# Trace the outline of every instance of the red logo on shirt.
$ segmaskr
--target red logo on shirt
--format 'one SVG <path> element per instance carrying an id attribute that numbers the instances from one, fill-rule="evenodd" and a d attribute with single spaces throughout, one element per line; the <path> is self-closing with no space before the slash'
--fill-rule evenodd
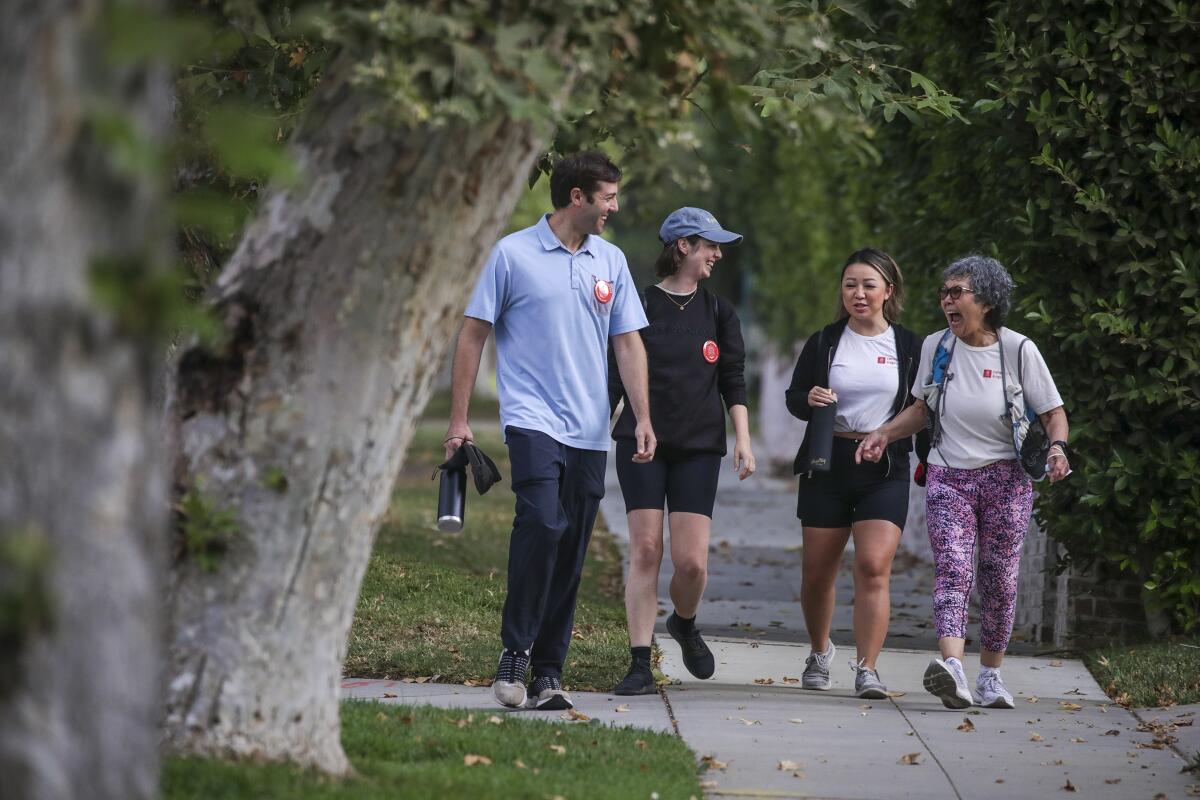
<path id="1" fill-rule="evenodd" d="M 988 378 L 996 378 L 998 379 L 1002 377 L 1000 372 L 989 369 L 982 369 L 982 375 L 985 379 Z"/>
<path id="2" fill-rule="evenodd" d="M 712 364 L 717 362 L 719 357 L 719 348 L 715 341 L 711 340 L 707 340 L 702 347 L 702 353 L 703 357 L 708 363 Z"/>
<path id="3" fill-rule="evenodd" d="M 613 285 L 609 282 L 599 278 L 595 283 L 594 292 L 596 300 L 602 304 L 610 302 L 613 296 Z"/>
<path id="4" fill-rule="evenodd" d="M 877 359 L 877 363 L 880 364 L 885 364 L 887 359 L 883 356 L 878 356 Z"/>

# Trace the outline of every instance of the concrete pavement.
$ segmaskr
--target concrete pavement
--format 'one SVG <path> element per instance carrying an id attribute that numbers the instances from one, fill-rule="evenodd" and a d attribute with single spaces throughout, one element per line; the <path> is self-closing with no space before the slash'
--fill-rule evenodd
<path id="1" fill-rule="evenodd" d="M 1075 793 L 1091 798 L 1181 797 L 1200 792 L 1200 775 L 1179 772 L 1186 763 L 1173 748 L 1194 756 L 1200 731 L 1192 724 L 1196 709 L 1152 709 L 1133 713 L 1112 704 L 1079 660 L 1031 655 L 1033 647 L 1014 645 L 1002 672 L 1018 703 L 1014 710 L 978 709 L 951 711 L 922 689 L 921 677 L 937 646 L 931 619 L 932 565 L 901 552 L 892 574 L 892 618 L 885 650 L 878 663 L 882 679 L 897 696 L 885 701 L 863 701 L 853 696 L 852 582 L 849 570 L 852 544 L 837 582 L 838 601 L 832 638 L 839 648 L 833 667 L 834 688 L 829 692 L 803 691 L 797 685 L 809 647 L 798 600 L 800 584 L 800 531 L 795 515 L 795 482 L 761 475 L 737 482 L 727 459 L 714 514 L 709 583 L 698 621 L 718 659 L 717 675 L 705 682 L 690 678 L 661 622 L 670 609 L 667 591 L 672 568 L 666 554 L 659 584 L 660 614 L 657 639 L 664 654 L 663 671 L 676 682 L 663 688 L 680 734 L 713 767 L 705 777 L 706 791 L 713 796 L 860 798 L 1023 798 Z M 629 539 L 621 495 L 611 462 L 602 510 L 607 525 L 624 547 Z M 971 681 L 978 672 L 977 645 L 965 660 Z M 973 605 L 969 641 L 978 639 L 978 610 Z"/>

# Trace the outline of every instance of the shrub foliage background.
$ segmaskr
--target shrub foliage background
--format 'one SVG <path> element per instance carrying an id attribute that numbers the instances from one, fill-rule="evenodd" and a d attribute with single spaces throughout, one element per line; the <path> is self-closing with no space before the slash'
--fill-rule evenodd
<path id="1" fill-rule="evenodd" d="M 1200 166 L 1200 5 L 1170 2 L 1025 2 L 919 3 L 913 13 L 876 15 L 899 45 L 898 63 L 932 79 L 943 90 L 963 98 L 968 125 L 927 119 L 881 127 L 875 139 L 879 160 L 856 166 L 831 159 L 808 159 L 819 180 L 857 186 L 853 202 L 804 203 L 792 216 L 829 231 L 856 231 L 894 253 L 910 279 L 909 323 L 921 331 L 944 326 L 932 292 L 939 270 L 954 257 L 972 251 L 995 255 L 1011 270 L 1019 286 L 1010 325 L 1033 338 L 1047 357 L 1071 419 L 1074 476 L 1039 495 L 1037 516 L 1051 536 L 1066 545 L 1068 560 L 1136 576 L 1145 583 L 1150 608 L 1167 611 L 1177 627 L 1194 631 L 1200 624 L 1200 258 L 1198 250 Z M 807 280 L 823 286 L 841 261 L 807 259 L 802 252 L 789 261 L 759 263 L 760 302 L 766 306 L 779 288 Z M 773 315 L 773 332 L 782 338 L 807 335 L 814 319 Z"/>

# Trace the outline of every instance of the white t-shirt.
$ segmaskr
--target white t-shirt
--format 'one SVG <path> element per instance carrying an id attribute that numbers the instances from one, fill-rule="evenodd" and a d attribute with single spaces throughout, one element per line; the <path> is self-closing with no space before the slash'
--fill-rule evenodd
<path id="1" fill-rule="evenodd" d="M 1011 424 L 1005 412 L 1004 376 L 1001 371 L 1000 344 L 994 343 L 985 347 L 973 347 L 951 336 L 946 339 L 946 348 L 954 347 L 949 367 L 941 416 L 942 434 L 940 443 L 929 451 L 929 463 L 950 468 L 975 469 L 998 461 L 1015 459 Z M 1035 343 L 1031 339 L 1022 351 L 1022 385 L 1026 403 L 1039 415 L 1063 404 L 1052 377 Z M 922 388 L 930 382 L 932 358 L 946 329 L 927 336 L 923 343 L 920 362 L 913 392 L 916 397 L 925 397 Z M 1007 328 L 1001 328 L 1005 362 L 1010 374 L 1009 382 L 1016 385 L 1018 376 L 1016 358 L 1024 336 Z"/>
<path id="2" fill-rule="evenodd" d="M 895 333 L 891 326 L 881 334 L 869 337 L 857 334 L 848 325 L 844 330 L 830 366 L 829 374 L 830 388 L 837 396 L 837 410 L 834 428 L 836 432 L 871 432 L 889 420 L 899 385 L 899 377 Z"/>

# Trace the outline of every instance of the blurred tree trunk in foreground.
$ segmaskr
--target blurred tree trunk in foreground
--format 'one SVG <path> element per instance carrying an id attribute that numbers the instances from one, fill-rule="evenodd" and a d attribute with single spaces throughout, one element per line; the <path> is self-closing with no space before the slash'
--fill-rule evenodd
<path id="1" fill-rule="evenodd" d="M 148 798 L 157 796 L 162 622 L 162 547 L 166 530 L 166 472 L 159 405 L 150 388 L 163 366 L 152 355 L 162 349 L 142 328 L 136 288 L 166 264 L 167 229 L 159 216 L 163 192 L 149 170 L 139 170 L 131 154 L 153 152 L 169 118 L 167 72 L 113 64 L 96 32 L 101 4 L 43 0 L 12 4 L 0 28 L 0 103 L 6 114 L 0 133 L 0 772 L 4 798 Z"/>

